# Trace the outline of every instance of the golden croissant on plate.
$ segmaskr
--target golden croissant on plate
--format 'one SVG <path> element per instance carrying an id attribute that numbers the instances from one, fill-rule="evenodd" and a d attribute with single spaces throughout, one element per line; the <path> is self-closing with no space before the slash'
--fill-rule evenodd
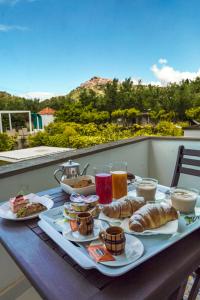
<path id="1" fill-rule="evenodd" d="M 133 213 L 145 204 L 143 197 L 134 197 L 128 196 L 123 200 L 119 200 L 115 202 L 112 202 L 111 204 L 104 207 L 103 207 L 102 211 L 107 217 L 120 219 L 122 218 L 126 218 L 132 216 Z"/>
<path id="2" fill-rule="evenodd" d="M 131 217 L 129 221 L 129 226 L 130 230 L 132 230 L 136 232 L 144 232 L 142 231 L 158 228 L 164 225 L 170 221 L 172 221 L 178 219 L 178 214 L 175 208 L 170 205 L 166 203 L 161 203 L 159 204 L 147 204 L 142 207 L 134 213 Z"/>

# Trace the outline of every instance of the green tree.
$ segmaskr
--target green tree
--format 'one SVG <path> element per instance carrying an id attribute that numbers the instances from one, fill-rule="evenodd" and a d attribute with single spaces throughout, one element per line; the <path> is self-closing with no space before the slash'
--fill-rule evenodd
<path id="1" fill-rule="evenodd" d="M 105 95 L 104 96 L 104 109 L 109 112 L 110 119 L 111 119 L 111 115 L 113 110 L 117 109 L 119 104 L 118 103 L 118 79 L 113 79 L 112 83 L 107 83 L 104 90 Z"/>

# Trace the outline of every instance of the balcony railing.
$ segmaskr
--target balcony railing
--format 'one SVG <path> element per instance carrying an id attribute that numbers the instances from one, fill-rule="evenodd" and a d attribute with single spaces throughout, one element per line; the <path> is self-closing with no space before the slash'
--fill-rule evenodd
<path id="1" fill-rule="evenodd" d="M 24 189 L 28 192 L 36 192 L 54 187 L 58 184 L 53 177 L 53 173 L 59 164 L 70 159 L 77 160 L 82 166 L 87 162 L 91 163 L 87 174 L 93 174 L 93 166 L 112 161 L 126 160 L 128 163 L 128 169 L 135 174 L 145 177 L 153 177 L 158 179 L 161 184 L 170 185 L 174 168 L 179 145 L 183 145 L 188 148 L 200 149 L 200 138 L 170 137 L 139 137 L 137 138 L 129 139 L 101 145 L 85 149 L 71 151 L 35 159 L 28 160 L 0 167 L 0 201 L 8 199 L 11 195 L 15 195 L 20 189 Z M 4 275 L 4 282 L 1 283 L 0 290 L 8 290 L 7 295 L 13 295 L 20 294 L 30 286 L 27 280 L 18 269 L 14 263 L 0 246 L 0 255 L 5 263 L 10 268 L 5 268 Z M 199 178 L 194 178 L 184 175 L 180 181 L 181 185 L 193 187 L 199 187 Z"/>
<path id="2" fill-rule="evenodd" d="M 144 177 L 150 177 L 157 178 L 161 184 L 170 185 L 177 155 L 178 146 L 182 144 L 189 148 L 200 149 L 200 138 L 170 137 L 138 137 L 131 139 L 123 140 L 111 143 L 99 145 L 90 148 L 70 151 L 66 153 L 62 153 L 16 163 L 0 167 L 0 191 L 1 189 L 0 201 L 6 200 L 11 195 L 15 195 L 20 189 L 24 189 L 27 192 L 36 192 L 54 187 L 58 184 L 54 179 L 53 174 L 58 165 L 69 159 L 77 160 L 82 166 L 87 162 L 91 163 L 87 174 L 93 174 L 93 167 L 97 164 L 103 164 L 112 161 L 126 160 L 128 163 L 128 169 L 135 174 Z M 185 186 L 198 187 L 199 185 L 199 179 L 195 178 L 191 179 L 189 176 L 185 175 L 181 179 L 180 184 Z"/>

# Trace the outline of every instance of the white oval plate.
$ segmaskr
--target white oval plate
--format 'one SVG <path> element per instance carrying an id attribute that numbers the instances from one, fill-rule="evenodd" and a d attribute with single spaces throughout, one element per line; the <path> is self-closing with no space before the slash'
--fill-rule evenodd
<path id="1" fill-rule="evenodd" d="M 106 221 L 112 226 L 120 226 L 123 221 L 123 219 L 121 219 L 111 218 L 107 216 L 101 211 L 99 215 L 99 219 L 101 220 L 105 220 Z"/>
<path id="2" fill-rule="evenodd" d="M 155 202 L 159 202 L 164 200 L 166 198 L 166 194 L 162 192 L 157 190 L 156 193 L 155 198 Z M 132 190 L 134 191 L 131 191 L 127 194 L 131 196 L 136 196 L 136 190 Z"/>
<path id="3" fill-rule="evenodd" d="M 178 228 L 178 219 L 173 221 L 171 221 L 162 226 L 158 228 L 153 229 L 144 231 L 142 232 L 135 232 L 129 229 L 129 219 L 127 218 L 122 221 L 121 226 L 124 230 L 126 233 L 134 235 L 144 235 L 142 236 L 153 235 L 164 234 L 171 235 L 177 232 Z"/>
<path id="4" fill-rule="evenodd" d="M 94 220 L 94 229 L 92 234 L 90 235 L 85 236 L 80 234 L 78 231 L 72 232 L 72 230 L 70 229 L 67 231 L 63 230 L 63 236 L 68 240 L 75 242 L 86 242 L 95 240 L 99 238 L 99 234 L 102 229 L 102 225 L 100 220 Z"/>
<path id="5" fill-rule="evenodd" d="M 4 202 L 1 206 L 0 204 L 0 217 L 4 219 L 16 221 L 22 221 L 30 219 L 36 218 L 41 212 L 25 217 L 19 218 L 16 217 L 16 213 L 15 215 L 11 210 L 9 205 L 9 201 L 6 201 L 8 202 Z M 51 209 L 53 207 L 54 203 L 50 198 L 43 196 L 39 196 L 35 194 L 32 193 L 25 196 L 31 201 L 29 202 L 34 202 L 44 204 L 42 205 L 46 206 L 47 210 Z"/>
<path id="6" fill-rule="evenodd" d="M 123 254 L 116 256 L 113 255 L 115 259 L 115 261 L 112 261 L 100 262 L 101 264 L 112 267 L 119 267 L 124 266 L 130 264 L 139 259 L 142 255 L 144 251 L 144 247 L 141 241 L 136 237 L 126 234 L 126 240 L 125 251 Z"/>

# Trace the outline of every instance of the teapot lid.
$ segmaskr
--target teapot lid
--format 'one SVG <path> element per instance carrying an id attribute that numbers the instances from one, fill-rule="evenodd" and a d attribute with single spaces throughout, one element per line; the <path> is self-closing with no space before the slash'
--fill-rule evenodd
<path id="1" fill-rule="evenodd" d="M 73 160 L 68 160 L 67 162 L 62 164 L 61 166 L 67 168 L 75 167 L 79 167 L 81 165 L 79 163 L 75 162 L 71 161 Z"/>

